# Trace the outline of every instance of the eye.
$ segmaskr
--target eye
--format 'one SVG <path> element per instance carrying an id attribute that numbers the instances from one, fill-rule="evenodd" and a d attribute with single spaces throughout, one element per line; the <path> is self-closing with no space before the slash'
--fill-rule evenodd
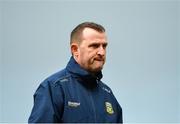
<path id="1" fill-rule="evenodd" d="M 106 48 L 108 44 L 106 43 L 104 44 L 103 45 L 104 50 Z"/>
<path id="2" fill-rule="evenodd" d="M 96 48 L 100 47 L 99 46 L 99 44 L 94 44 L 96 43 L 89 45 L 89 47 Z"/>

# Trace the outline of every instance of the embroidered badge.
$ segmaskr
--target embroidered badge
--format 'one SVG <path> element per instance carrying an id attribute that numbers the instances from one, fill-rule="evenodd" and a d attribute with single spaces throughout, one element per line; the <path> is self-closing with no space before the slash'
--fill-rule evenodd
<path id="1" fill-rule="evenodd" d="M 79 104 L 81 103 L 77 102 L 68 101 L 68 106 L 73 107 L 77 107 L 81 105 Z"/>
<path id="2" fill-rule="evenodd" d="M 111 103 L 107 102 L 105 102 L 106 110 L 107 113 L 109 114 L 113 114 L 114 112 L 113 108 Z"/>

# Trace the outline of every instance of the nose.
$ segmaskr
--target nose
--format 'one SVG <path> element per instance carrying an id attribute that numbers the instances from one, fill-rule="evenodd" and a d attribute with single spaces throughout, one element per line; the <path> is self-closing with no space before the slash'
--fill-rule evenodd
<path id="1" fill-rule="evenodd" d="M 96 54 L 103 56 L 105 56 L 106 50 L 107 49 L 102 46 L 100 46 L 98 50 L 98 53 Z"/>

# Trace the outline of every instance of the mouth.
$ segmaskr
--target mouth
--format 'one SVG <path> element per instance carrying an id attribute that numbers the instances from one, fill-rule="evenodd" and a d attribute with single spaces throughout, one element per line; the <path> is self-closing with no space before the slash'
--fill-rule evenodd
<path id="1" fill-rule="evenodd" d="M 98 61 L 104 61 L 104 59 L 102 58 L 96 58 L 93 60 Z"/>

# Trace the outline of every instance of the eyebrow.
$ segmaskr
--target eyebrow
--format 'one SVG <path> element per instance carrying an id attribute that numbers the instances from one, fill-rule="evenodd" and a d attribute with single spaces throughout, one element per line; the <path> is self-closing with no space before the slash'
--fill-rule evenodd
<path id="1" fill-rule="evenodd" d="M 94 43 L 89 44 L 89 46 L 98 45 L 102 43 L 98 43 L 94 42 Z M 109 44 L 106 42 L 101 44 L 103 44 L 103 45 L 107 46 Z"/>

